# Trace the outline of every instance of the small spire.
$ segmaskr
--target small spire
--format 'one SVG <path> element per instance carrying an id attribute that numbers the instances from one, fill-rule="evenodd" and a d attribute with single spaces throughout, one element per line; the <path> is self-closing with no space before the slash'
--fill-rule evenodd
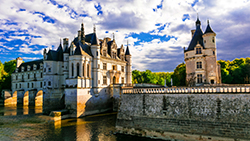
<path id="1" fill-rule="evenodd" d="M 61 43 L 61 37 L 60 39 L 60 45 Z"/>
<path id="2" fill-rule="evenodd" d="M 201 21 L 200 23 L 198 12 L 197 15 L 197 17 L 196 26 L 201 25 Z"/>
<path id="3" fill-rule="evenodd" d="M 113 32 L 113 40 L 115 40 L 115 34 Z"/>
<path id="4" fill-rule="evenodd" d="M 93 32 L 96 33 L 96 27 L 94 23 L 93 28 Z"/>
<path id="5" fill-rule="evenodd" d="M 207 24 L 209 24 L 209 18 L 207 21 Z"/>
<path id="6" fill-rule="evenodd" d="M 127 41 L 127 48 L 128 46 L 128 39 Z"/>

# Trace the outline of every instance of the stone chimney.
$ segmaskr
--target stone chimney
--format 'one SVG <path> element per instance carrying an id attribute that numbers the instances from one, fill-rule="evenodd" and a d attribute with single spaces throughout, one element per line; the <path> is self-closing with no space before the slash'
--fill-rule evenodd
<path id="1" fill-rule="evenodd" d="M 68 48 L 68 41 L 69 39 L 68 38 L 64 38 L 63 41 L 63 47 L 64 49 Z"/>
<path id="2" fill-rule="evenodd" d="M 21 57 L 17 57 L 19 58 L 16 58 L 16 68 L 17 68 L 22 64 L 23 60 Z"/>

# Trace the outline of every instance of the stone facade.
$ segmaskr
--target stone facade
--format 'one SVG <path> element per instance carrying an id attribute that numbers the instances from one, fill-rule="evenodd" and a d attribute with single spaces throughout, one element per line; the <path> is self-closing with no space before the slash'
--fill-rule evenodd
<path id="1" fill-rule="evenodd" d="M 26 91 L 28 91 L 29 99 L 35 99 L 36 95 L 39 90 L 43 90 L 43 107 L 48 110 L 51 110 L 61 108 L 65 105 L 67 109 L 71 110 L 72 117 L 77 117 L 102 112 L 109 109 L 112 109 L 112 96 L 109 92 L 109 86 L 112 84 L 123 84 L 132 85 L 132 77 L 131 56 L 127 45 L 126 53 L 123 45 L 118 49 L 114 38 L 112 41 L 110 38 L 98 39 L 95 32 L 90 34 L 85 35 L 84 30 L 84 25 L 82 24 L 77 37 L 69 44 L 68 38 L 64 38 L 62 45 L 61 42 L 57 50 L 48 50 L 44 49 L 43 58 L 44 59 L 23 63 L 20 57 L 17 58 L 17 66 L 16 70 L 12 75 L 12 92 L 17 91 L 17 97 L 19 102 L 23 103 Z"/>
<path id="2" fill-rule="evenodd" d="M 250 107 L 249 103 L 250 101 L 249 86 L 245 87 L 194 87 L 172 88 L 127 88 L 123 89 L 116 125 L 118 132 L 127 134 L 171 140 L 240 140 L 250 140 L 250 133 L 249 129 L 250 125 L 248 121 L 250 113 L 249 109 Z"/>
<path id="3" fill-rule="evenodd" d="M 221 83 L 220 65 L 217 61 L 216 39 L 216 34 L 211 28 L 209 23 L 209 21 L 205 32 L 204 34 L 202 30 L 200 27 L 201 23 L 200 23 L 199 19 L 197 19 L 196 24 L 196 30 L 191 30 L 192 35 L 192 39 L 187 49 L 184 48 L 184 57 L 186 64 L 186 72 L 187 76 L 186 77 L 187 85 L 192 86 L 197 86 L 205 84 L 217 84 Z"/>

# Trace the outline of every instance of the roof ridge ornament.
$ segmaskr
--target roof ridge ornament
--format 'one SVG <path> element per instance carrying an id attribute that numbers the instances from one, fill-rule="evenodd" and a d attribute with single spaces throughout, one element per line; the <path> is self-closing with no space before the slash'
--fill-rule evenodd
<path id="1" fill-rule="evenodd" d="M 96 33 L 96 27 L 94 23 L 93 26 L 93 32 Z"/>

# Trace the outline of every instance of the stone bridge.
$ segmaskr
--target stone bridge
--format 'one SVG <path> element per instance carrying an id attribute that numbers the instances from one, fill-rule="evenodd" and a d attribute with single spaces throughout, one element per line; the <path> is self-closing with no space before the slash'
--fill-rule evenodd
<path id="1" fill-rule="evenodd" d="M 43 91 L 41 90 L 37 91 L 25 91 L 27 92 L 21 91 L 17 91 L 13 92 L 13 94 L 11 95 L 7 93 L 4 93 L 4 99 L 5 97 L 4 104 L 6 106 L 17 106 L 17 104 L 22 104 L 24 106 L 43 106 Z"/>

